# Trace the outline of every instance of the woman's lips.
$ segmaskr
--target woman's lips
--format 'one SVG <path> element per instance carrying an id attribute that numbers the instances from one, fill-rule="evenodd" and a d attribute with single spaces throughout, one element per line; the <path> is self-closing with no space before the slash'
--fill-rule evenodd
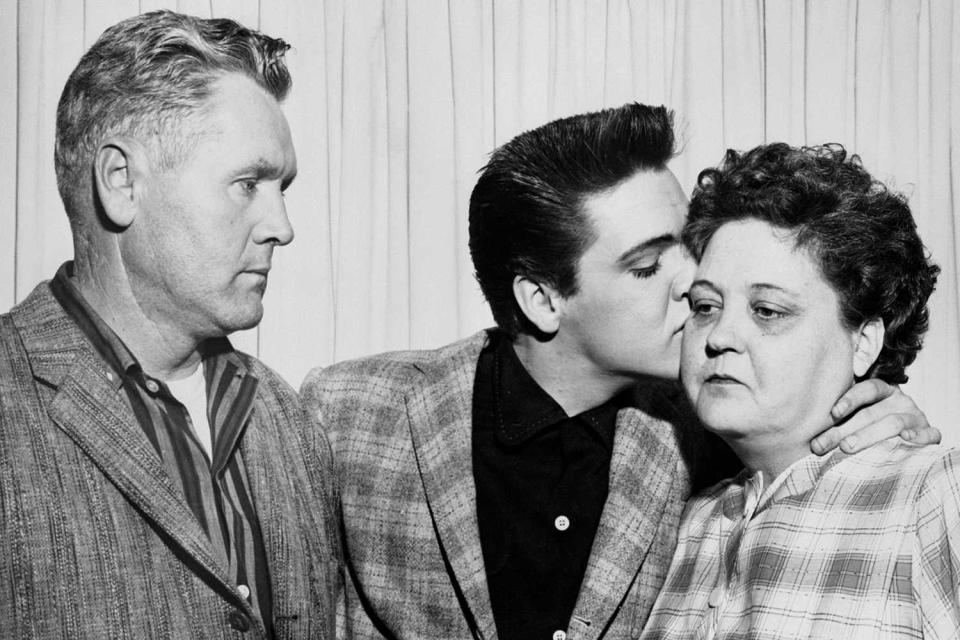
<path id="1" fill-rule="evenodd" d="M 736 378 L 726 374 L 712 374 L 706 378 L 704 382 L 708 384 L 728 385 L 731 384 L 741 384 L 743 383 Z"/>

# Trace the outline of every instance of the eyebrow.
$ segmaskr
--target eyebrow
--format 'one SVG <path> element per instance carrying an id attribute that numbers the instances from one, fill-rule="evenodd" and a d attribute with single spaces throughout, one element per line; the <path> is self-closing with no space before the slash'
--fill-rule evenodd
<path id="1" fill-rule="evenodd" d="M 240 168 L 235 172 L 237 175 L 252 174 L 259 179 L 264 177 L 281 179 L 281 186 L 284 190 L 291 184 L 297 175 L 296 170 L 288 176 L 284 176 L 280 167 L 262 157 Z"/>
<path id="2" fill-rule="evenodd" d="M 750 291 L 776 291 L 793 296 L 798 295 L 793 290 L 782 287 L 778 285 L 767 283 L 755 283 L 750 285 Z M 700 286 L 719 292 L 719 288 L 712 282 L 706 279 L 696 279 L 691 284 L 689 290 L 692 290 L 696 287 Z"/>
<path id="3" fill-rule="evenodd" d="M 661 249 L 678 244 L 679 238 L 674 234 L 668 233 L 642 242 L 629 249 L 619 256 L 617 260 L 618 264 L 624 265 L 628 265 L 632 263 L 643 254 L 652 249 Z"/>
<path id="4" fill-rule="evenodd" d="M 272 163 L 261 157 L 248 164 L 238 168 L 236 172 L 239 173 L 252 173 L 258 175 L 269 175 L 279 173 L 279 168 Z"/>
<path id="5" fill-rule="evenodd" d="M 792 295 L 795 293 L 791 290 L 777 285 L 766 283 L 756 283 L 751 285 L 751 290 L 756 291 L 776 291 Z"/>
<path id="6" fill-rule="evenodd" d="M 714 291 L 718 290 L 716 286 L 710 281 L 705 279 L 697 279 L 692 282 L 689 287 L 688 291 L 692 291 L 695 287 L 702 287 L 710 289 Z"/>

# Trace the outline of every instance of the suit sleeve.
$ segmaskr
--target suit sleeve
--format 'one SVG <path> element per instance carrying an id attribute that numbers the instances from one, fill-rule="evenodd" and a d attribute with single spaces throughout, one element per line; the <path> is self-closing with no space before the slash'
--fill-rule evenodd
<path id="1" fill-rule="evenodd" d="M 351 428 L 345 421 L 337 419 L 338 413 L 335 398 L 341 397 L 345 380 L 350 379 L 349 375 L 337 376 L 337 367 L 325 368 L 319 367 L 310 371 L 301 385 L 300 394 L 310 429 L 314 432 L 317 440 L 322 440 L 324 448 L 329 451 L 331 468 L 334 476 L 332 497 L 337 514 L 338 522 L 342 522 L 342 507 L 340 499 L 340 488 L 344 472 L 341 460 L 337 459 L 334 445 L 345 429 Z M 336 610 L 336 637 L 369 640 L 389 637 L 379 631 L 369 613 L 369 606 L 359 595 L 350 562 L 349 552 L 343 539 L 343 528 L 338 527 L 343 555 L 341 589 L 337 595 Z"/>

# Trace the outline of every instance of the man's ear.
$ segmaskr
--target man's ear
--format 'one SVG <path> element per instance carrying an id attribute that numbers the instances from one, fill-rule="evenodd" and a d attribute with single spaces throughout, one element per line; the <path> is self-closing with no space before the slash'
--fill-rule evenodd
<path id="1" fill-rule="evenodd" d="M 535 325 L 541 332 L 552 335 L 559 329 L 561 296 L 551 287 L 544 285 L 524 276 L 516 275 L 513 282 L 513 290 L 514 296 L 520 308 L 529 321 Z"/>
<path id="2" fill-rule="evenodd" d="M 856 378 L 862 378 L 867 374 L 879 355 L 883 347 L 885 332 L 883 321 L 879 317 L 863 322 L 855 338 L 855 350 L 853 356 L 853 368 Z"/>
<path id="3" fill-rule="evenodd" d="M 121 139 L 110 139 L 104 141 L 97 150 L 94 161 L 94 172 L 95 186 L 106 218 L 120 229 L 128 227 L 133 221 L 138 210 L 140 192 L 143 186 L 141 183 L 149 166 L 145 151 L 137 144 Z"/>

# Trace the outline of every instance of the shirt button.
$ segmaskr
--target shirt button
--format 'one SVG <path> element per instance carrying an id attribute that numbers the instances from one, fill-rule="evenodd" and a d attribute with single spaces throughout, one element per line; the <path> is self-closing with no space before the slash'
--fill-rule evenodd
<path id="1" fill-rule="evenodd" d="M 146 388 L 152 393 L 157 393 L 159 389 L 159 386 L 157 382 L 151 379 L 148 379 L 145 384 Z"/>
<path id="2" fill-rule="evenodd" d="M 240 594 L 244 599 L 248 598 L 250 594 L 250 588 L 246 585 L 242 584 L 238 585 L 237 589 Z"/>
<path id="3" fill-rule="evenodd" d="M 228 616 L 228 621 L 231 627 L 236 630 L 242 632 L 246 632 L 250 627 L 250 621 L 241 611 L 233 611 Z"/>
<path id="4" fill-rule="evenodd" d="M 716 586 L 711 592 L 708 599 L 708 605 L 713 608 L 718 607 L 724 599 L 724 588 L 721 586 Z"/>
<path id="5" fill-rule="evenodd" d="M 556 518 L 554 522 L 555 528 L 559 531 L 565 531 L 569 528 L 570 524 L 568 517 L 561 515 Z M 557 634 L 554 634 L 555 639 Z"/>
<path id="6" fill-rule="evenodd" d="M 556 630 L 552 635 L 552 640 L 565 640 L 567 634 L 562 630 Z"/>

